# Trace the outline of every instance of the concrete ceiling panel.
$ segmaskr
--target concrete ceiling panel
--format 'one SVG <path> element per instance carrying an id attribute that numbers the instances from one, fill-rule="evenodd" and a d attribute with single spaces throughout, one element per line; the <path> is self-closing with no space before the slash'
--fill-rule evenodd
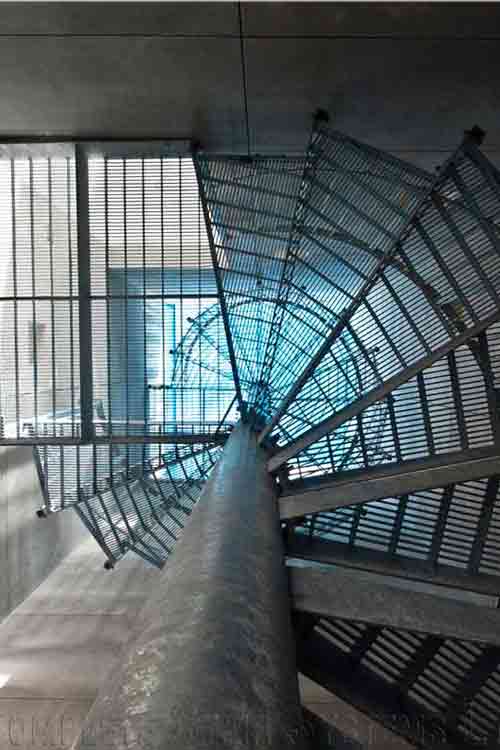
<path id="1" fill-rule="evenodd" d="M 101 35 L 140 34 L 174 36 L 209 35 L 230 35 L 239 33 L 237 3 L 195 2 L 28 2 L 0 2 L 0 35 Z"/>
<path id="2" fill-rule="evenodd" d="M 469 2 L 441 3 L 417 2 L 352 2 L 259 2 L 242 4 L 244 33 L 251 36 L 303 36 L 406 37 L 417 37 L 421 38 L 440 37 L 448 38 L 459 37 L 475 38 L 480 37 L 500 37 L 500 7 L 494 3 Z"/>
<path id="3" fill-rule="evenodd" d="M 247 3 L 242 5 L 252 149 L 261 152 L 302 151 L 308 139 L 311 113 L 319 106 L 330 110 L 333 126 L 431 169 L 438 165 L 459 142 L 463 129 L 477 123 L 487 131 L 484 149 L 496 163 L 500 158 L 500 46 L 493 37 L 499 34 L 500 5 L 489 3 Z M 246 141 L 237 3 L 57 3 L 0 3 L 0 136 L 47 135 L 129 137 L 195 137 L 207 148 L 218 151 L 245 151 Z"/>
<path id="4" fill-rule="evenodd" d="M 244 139 L 239 40 L 131 38 L 50 38 L 4 40 L 0 47 L 0 83 L 1 133 L 5 135 L 37 134 L 106 135 L 116 137 L 148 136 L 163 137 L 196 137 L 208 148 L 239 148 Z"/>
<path id="5" fill-rule="evenodd" d="M 257 40 L 248 39 L 245 44 L 247 57 L 249 108 L 253 147 L 256 151 L 301 149 L 307 142 L 311 114 L 318 106 L 330 111 L 333 126 L 381 148 L 414 156 L 418 162 L 420 152 L 447 153 L 457 145 L 465 129 L 477 123 L 488 132 L 484 150 L 494 153 L 500 149 L 500 91 L 497 74 L 500 69 L 500 47 L 496 41 L 334 40 L 289 39 Z"/>

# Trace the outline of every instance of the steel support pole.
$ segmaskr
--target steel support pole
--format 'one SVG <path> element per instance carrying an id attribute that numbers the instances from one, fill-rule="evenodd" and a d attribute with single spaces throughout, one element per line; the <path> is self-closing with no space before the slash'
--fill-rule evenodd
<path id="1" fill-rule="evenodd" d="M 138 750 L 145 747 L 157 750 L 303 750 L 308 745 L 303 731 L 287 581 L 274 485 L 266 469 L 266 455 L 250 426 L 241 423 L 233 430 L 179 541 L 138 621 L 135 639 L 122 666 L 116 669 L 98 697 L 74 750 L 83 750 L 91 736 L 97 747 L 109 747 L 115 750 Z"/>
<path id="2" fill-rule="evenodd" d="M 88 180 L 88 170 L 87 155 L 80 145 L 75 145 L 77 218 L 78 226 L 78 267 L 79 361 L 80 411 L 81 428 L 80 437 L 83 443 L 90 443 L 95 435 L 93 419 L 93 373 L 91 279 Z"/>

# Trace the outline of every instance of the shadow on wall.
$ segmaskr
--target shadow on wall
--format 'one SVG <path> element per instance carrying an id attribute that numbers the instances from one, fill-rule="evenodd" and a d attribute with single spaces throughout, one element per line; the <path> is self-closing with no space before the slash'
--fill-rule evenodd
<path id="1" fill-rule="evenodd" d="M 46 519 L 38 519 L 35 512 L 42 504 L 42 495 L 31 448 L 22 446 L 0 448 L 0 620 L 4 618 L 30 594 L 74 547 L 86 537 L 86 531 L 74 513 L 70 511 L 54 515 Z"/>

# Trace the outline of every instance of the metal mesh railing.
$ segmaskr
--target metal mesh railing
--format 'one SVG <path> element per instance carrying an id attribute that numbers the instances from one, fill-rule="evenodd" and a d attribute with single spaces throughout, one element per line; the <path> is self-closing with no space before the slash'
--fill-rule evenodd
<path id="1" fill-rule="evenodd" d="M 147 470 L 135 479 L 124 475 L 121 482 L 116 479 L 109 488 L 95 494 L 87 495 L 81 493 L 74 508 L 105 553 L 109 564 L 113 564 L 129 551 L 133 551 L 152 564 L 161 567 L 167 558 L 201 492 L 203 485 L 218 455 L 219 448 L 211 446 L 201 451 L 193 451 L 175 461 L 167 456 L 159 460 L 151 461 Z"/>
<path id="2" fill-rule="evenodd" d="M 31 420 L 37 434 L 38 424 L 65 410 L 69 413 L 73 436 L 77 434 L 79 421 L 76 412 L 79 400 L 79 326 L 75 159 L 73 146 L 58 146 L 48 155 L 34 149 L 25 149 L 23 153 L 4 148 L 0 160 L 0 350 L 3 365 L 0 377 L 0 438 L 20 439 L 22 432 L 22 424 L 25 419 Z"/>
<path id="3" fill-rule="evenodd" d="M 34 452 L 47 512 L 58 512 L 78 502 L 82 495 L 86 497 L 105 491 L 116 483 L 123 483 L 124 477 L 129 480 L 136 479 L 148 471 L 150 462 L 165 462 L 170 466 L 175 466 L 183 462 L 191 464 L 195 457 L 204 454 L 208 447 L 215 448 L 215 443 L 195 444 L 185 445 L 181 444 L 169 445 L 161 444 L 135 445 L 115 443 L 111 444 L 95 444 L 84 446 L 43 445 L 34 447 Z"/>
<path id="4" fill-rule="evenodd" d="M 210 400 L 204 391 L 204 368 L 191 366 L 190 392 L 184 396 L 182 384 L 159 399 L 158 386 L 169 387 L 189 326 L 208 307 L 217 305 L 217 293 L 203 213 L 192 158 L 184 155 L 151 156 L 127 153 L 127 146 L 113 148 L 111 157 L 103 145 L 101 156 L 80 146 L 53 146 L 34 149 L 19 146 L 3 148 L 0 160 L 0 248 L 4 262 L 0 271 L 0 350 L 3 361 L 12 364 L 3 370 L 0 385 L 0 441 L 33 443 L 35 437 L 53 437 L 55 443 L 90 441 L 94 431 L 103 436 L 103 422 L 116 428 L 114 435 L 150 435 L 160 423 L 164 429 L 175 429 L 175 423 L 220 421 L 229 404 L 222 396 Z M 66 424 L 63 437 L 50 423 Z M 216 356 L 215 367 L 223 369 Z"/>
<path id="5" fill-rule="evenodd" d="M 122 425 L 123 434 L 155 434 L 154 424 L 172 425 L 176 422 L 220 421 L 228 405 L 223 397 L 208 402 L 205 386 L 205 371 L 201 362 L 190 364 L 189 393 L 184 393 L 184 379 L 176 376 L 186 363 L 183 353 L 185 339 L 195 320 L 209 307 L 217 306 L 216 289 L 205 224 L 193 164 L 190 157 L 145 158 L 136 156 L 128 158 L 89 158 L 89 196 L 90 267 L 92 306 L 93 369 L 94 398 L 101 400 L 106 421 Z M 224 365 L 216 351 L 212 362 L 221 371 Z M 203 407 L 210 408 L 210 413 L 202 414 Z M 175 374 L 175 388 L 169 388 Z"/>

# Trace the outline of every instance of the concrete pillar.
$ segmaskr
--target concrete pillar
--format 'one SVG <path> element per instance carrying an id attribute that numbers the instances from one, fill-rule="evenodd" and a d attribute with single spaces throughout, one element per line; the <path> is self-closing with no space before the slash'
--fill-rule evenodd
<path id="1" fill-rule="evenodd" d="M 182 750 L 299 749 L 305 748 L 286 575 L 284 565 L 277 504 L 272 483 L 266 468 L 266 455 L 250 427 L 240 424 L 232 433 L 175 550 L 159 577 L 157 586 L 141 615 L 139 635 L 127 658 L 100 693 L 80 740 L 73 746 L 82 750 L 90 742 L 117 750 Z"/>

